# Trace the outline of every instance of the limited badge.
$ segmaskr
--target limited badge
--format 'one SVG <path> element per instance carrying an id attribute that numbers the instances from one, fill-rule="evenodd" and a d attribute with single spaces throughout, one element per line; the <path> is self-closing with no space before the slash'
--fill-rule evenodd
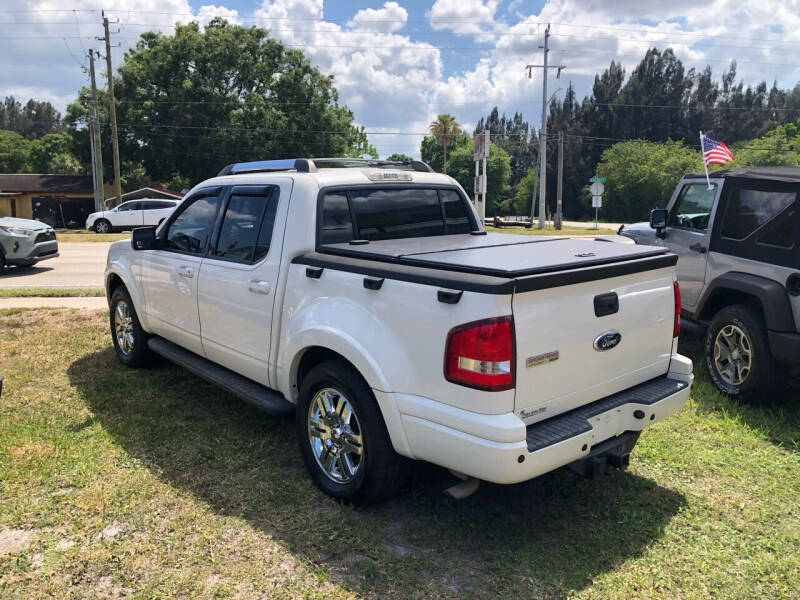
<path id="1" fill-rule="evenodd" d="M 558 360 L 560 355 L 558 351 L 552 351 L 546 353 L 526 358 L 526 368 L 534 367 L 537 366 Z"/>

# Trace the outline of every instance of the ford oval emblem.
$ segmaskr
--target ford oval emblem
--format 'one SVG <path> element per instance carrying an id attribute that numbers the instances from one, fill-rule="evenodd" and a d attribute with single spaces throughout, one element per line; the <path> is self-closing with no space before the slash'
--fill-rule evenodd
<path id="1" fill-rule="evenodd" d="M 620 333 L 616 331 L 609 331 L 601 334 L 595 339 L 593 345 L 595 350 L 601 352 L 615 348 L 621 341 L 622 337 Z"/>

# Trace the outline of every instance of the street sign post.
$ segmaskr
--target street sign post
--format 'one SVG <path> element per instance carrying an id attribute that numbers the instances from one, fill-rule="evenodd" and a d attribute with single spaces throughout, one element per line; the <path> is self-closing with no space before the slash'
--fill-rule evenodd
<path id="1" fill-rule="evenodd" d="M 605 178 L 599 177 L 592 177 L 590 180 L 591 184 L 589 187 L 590 192 L 592 195 L 592 207 L 595 208 L 595 229 L 598 229 L 598 212 L 602 205 L 602 195 L 604 191 L 604 187 L 603 182 L 605 182 Z"/>

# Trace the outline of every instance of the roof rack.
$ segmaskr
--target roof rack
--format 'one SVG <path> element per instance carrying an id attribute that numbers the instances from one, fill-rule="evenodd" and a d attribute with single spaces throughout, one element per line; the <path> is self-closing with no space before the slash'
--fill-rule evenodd
<path id="1" fill-rule="evenodd" d="M 383 168 L 424 172 L 434 172 L 432 168 L 425 162 L 413 160 L 409 161 L 392 161 L 377 159 L 343 158 L 287 159 L 255 161 L 230 164 L 226 166 L 219 172 L 218 176 L 259 172 L 294 171 L 303 173 L 316 172 L 318 167 L 337 168 L 355 168 L 360 167 Z"/>

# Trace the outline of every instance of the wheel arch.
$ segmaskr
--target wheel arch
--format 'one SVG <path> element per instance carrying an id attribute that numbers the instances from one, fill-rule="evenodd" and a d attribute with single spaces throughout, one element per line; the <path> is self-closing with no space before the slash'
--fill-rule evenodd
<path id="1" fill-rule="evenodd" d="M 723 307 L 738 304 L 744 304 L 759 313 L 765 321 L 768 329 L 775 331 L 795 331 L 795 326 L 787 291 L 783 285 L 773 280 L 746 273 L 730 272 L 717 277 L 707 288 L 700 301 L 696 319 L 707 322 Z"/>
<path id="2" fill-rule="evenodd" d="M 121 286 L 125 287 L 132 300 L 137 316 L 142 327 L 145 331 L 149 333 L 150 329 L 144 309 L 144 298 L 140 289 L 135 285 L 130 284 L 135 280 L 131 274 L 126 272 L 125 268 L 118 263 L 114 263 L 106 270 L 105 277 L 105 288 L 107 301 L 110 306 L 112 296 L 115 290 Z"/>

